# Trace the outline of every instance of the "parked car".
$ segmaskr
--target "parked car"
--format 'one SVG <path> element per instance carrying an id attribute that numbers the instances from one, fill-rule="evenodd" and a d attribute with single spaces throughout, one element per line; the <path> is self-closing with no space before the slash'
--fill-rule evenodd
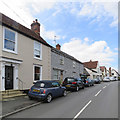
<path id="1" fill-rule="evenodd" d="M 88 77 L 85 81 L 84 85 L 85 83 L 85 86 L 91 87 L 89 86 L 94 86 L 94 81 L 89 78 Z"/>
<path id="2" fill-rule="evenodd" d="M 115 81 L 116 79 L 114 77 L 110 77 L 110 81 Z"/>
<path id="3" fill-rule="evenodd" d="M 96 84 L 100 84 L 101 82 L 99 78 L 95 78 L 97 79 L 93 79 L 94 83 Z"/>
<path id="4" fill-rule="evenodd" d="M 65 86 L 67 90 L 74 90 L 78 91 L 80 88 L 84 88 L 84 84 L 82 80 L 79 78 L 68 77 L 66 78 L 65 78 L 62 84 L 62 86 Z"/>
<path id="5" fill-rule="evenodd" d="M 30 89 L 28 93 L 28 95 L 30 99 L 37 98 L 38 100 L 42 100 L 46 102 L 50 103 L 53 98 L 61 96 L 65 96 L 67 95 L 66 88 L 62 86 L 60 86 L 60 85 L 57 81 L 53 81 L 41 80 L 43 81 L 39 81 L 34 84 Z"/>
<path id="6" fill-rule="evenodd" d="M 106 77 L 102 80 L 105 82 L 110 82 L 110 78 L 108 77 Z"/>
<path id="7" fill-rule="evenodd" d="M 113 76 L 116 82 L 117 80 L 118 82 L 118 77 L 117 76 Z"/>

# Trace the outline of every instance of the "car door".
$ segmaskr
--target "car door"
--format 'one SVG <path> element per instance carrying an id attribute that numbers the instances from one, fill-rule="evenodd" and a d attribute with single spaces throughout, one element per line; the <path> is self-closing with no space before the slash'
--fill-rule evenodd
<path id="1" fill-rule="evenodd" d="M 52 82 L 53 93 L 54 97 L 57 97 L 61 95 L 62 93 L 62 89 L 59 84 L 58 82 Z"/>
<path id="2" fill-rule="evenodd" d="M 80 84 L 80 88 L 83 88 L 84 84 L 83 86 L 83 81 L 80 79 L 79 78 Z"/>

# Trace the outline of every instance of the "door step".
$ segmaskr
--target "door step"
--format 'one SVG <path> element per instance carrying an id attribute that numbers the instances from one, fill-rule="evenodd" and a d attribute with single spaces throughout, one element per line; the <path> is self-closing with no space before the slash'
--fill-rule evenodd
<path id="1" fill-rule="evenodd" d="M 23 91 L 17 90 L 6 90 L 1 92 L 1 96 L 2 98 L 0 100 L 4 101 L 4 99 L 15 98 L 15 97 L 26 96 L 25 92 L 24 94 Z"/>

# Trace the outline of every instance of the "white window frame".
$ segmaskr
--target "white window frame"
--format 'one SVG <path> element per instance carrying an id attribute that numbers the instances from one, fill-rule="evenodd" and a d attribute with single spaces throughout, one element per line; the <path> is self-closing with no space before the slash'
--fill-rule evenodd
<path id="1" fill-rule="evenodd" d="M 40 60 L 42 60 L 42 44 L 39 42 L 38 41 L 34 41 L 34 58 Z M 40 44 L 40 58 L 36 57 L 35 54 L 35 43 Z"/>
<path id="2" fill-rule="evenodd" d="M 64 65 L 64 56 L 63 56 L 61 57 L 60 58 L 60 65 Z"/>
<path id="3" fill-rule="evenodd" d="M 3 27 L 3 51 L 9 52 L 12 53 L 17 54 L 17 32 L 14 31 L 6 27 Z M 5 42 L 5 29 L 9 30 L 10 31 L 15 33 L 15 51 L 14 51 L 4 48 Z"/>
<path id="4" fill-rule="evenodd" d="M 73 68 L 76 68 L 76 63 L 77 62 L 73 61 Z"/>
<path id="5" fill-rule="evenodd" d="M 40 65 L 33 65 L 33 82 L 37 82 L 39 80 L 34 80 L 35 76 L 35 67 L 39 67 L 40 69 L 40 80 L 42 80 L 42 66 Z"/>
<path id="6" fill-rule="evenodd" d="M 54 68 L 53 73 L 53 80 L 59 80 L 59 70 L 55 69 Z M 56 70 L 57 74 L 58 75 L 56 75 L 54 74 Z M 57 79 L 54 79 L 56 77 L 57 76 Z"/>

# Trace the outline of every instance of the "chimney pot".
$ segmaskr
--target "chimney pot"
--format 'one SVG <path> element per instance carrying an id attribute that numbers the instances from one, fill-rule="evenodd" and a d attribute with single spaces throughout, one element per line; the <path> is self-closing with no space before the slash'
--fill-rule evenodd
<path id="1" fill-rule="evenodd" d="M 39 22 L 37 21 L 39 20 L 35 19 L 36 22 Z"/>
<path id="2" fill-rule="evenodd" d="M 57 51 L 58 49 L 59 51 L 61 47 L 58 43 L 56 46 Z"/>

